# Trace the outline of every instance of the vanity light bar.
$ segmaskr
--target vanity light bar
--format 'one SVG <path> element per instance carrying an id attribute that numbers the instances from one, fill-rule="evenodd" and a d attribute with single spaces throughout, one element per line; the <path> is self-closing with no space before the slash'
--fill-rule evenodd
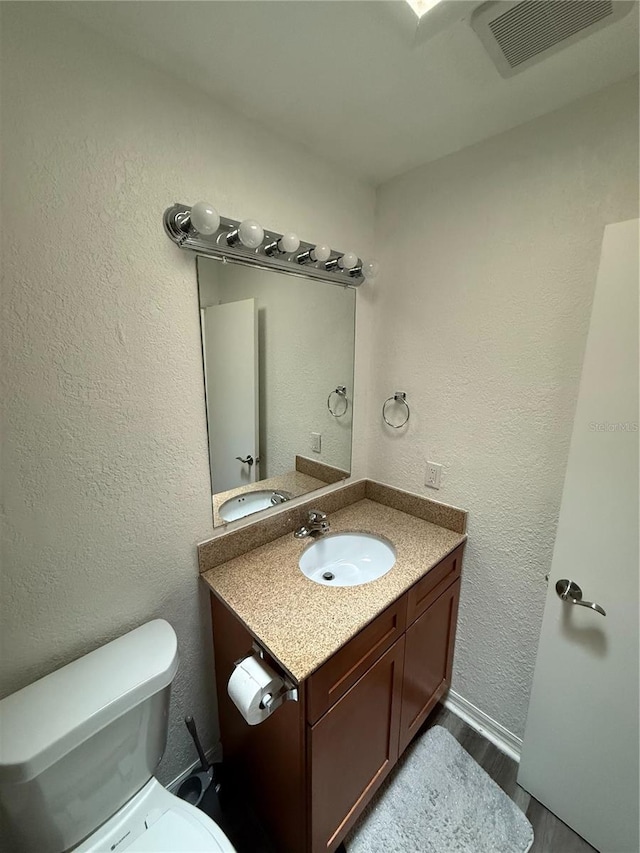
<path id="1" fill-rule="evenodd" d="M 363 262 L 352 252 L 334 252 L 327 243 L 307 243 L 300 240 L 292 231 L 282 234 L 269 230 L 264 230 L 260 224 L 253 220 L 238 221 L 220 216 L 213 206 L 199 201 L 191 207 L 176 202 L 164 212 L 163 219 L 165 231 L 171 240 L 181 248 L 193 251 L 201 255 L 279 271 L 300 277 L 318 279 L 346 287 L 358 287 L 368 278 L 373 278 L 377 272 L 378 265 L 375 261 Z"/>

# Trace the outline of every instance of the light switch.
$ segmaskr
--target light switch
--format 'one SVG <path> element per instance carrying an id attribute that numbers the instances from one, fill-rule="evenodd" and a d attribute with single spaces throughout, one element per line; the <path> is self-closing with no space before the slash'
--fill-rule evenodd
<path id="1" fill-rule="evenodd" d="M 316 432 L 310 432 L 310 444 L 312 452 L 321 453 L 321 434 Z"/>

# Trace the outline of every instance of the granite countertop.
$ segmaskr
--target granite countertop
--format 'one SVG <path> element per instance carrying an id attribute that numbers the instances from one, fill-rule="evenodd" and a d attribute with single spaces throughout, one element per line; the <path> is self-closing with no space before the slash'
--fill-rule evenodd
<path id="1" fill-rule="evenodd" d="M 213 495 L 214 526 L 219 526 L 225 524 L 219 513 L 219 508 L 226 500 L 252 491 L 267 490 L 282 490 L 290 493 L 292 497 L 297 497 L 326 486 L 326 482 L 310 475 L 296 470 L 292 470 L 282 474 L 222 492 Z"/>
<path id="2" fill-rule="evenodd" d="M 298 540 L 290 533 L 204 572 L 202 577 L 214 593 L 229 606 L 257 639 L 297 682 L 303 681 L 346 642 L 466 539 L 466 534 L 455 532 L 367 498 L 328 515 L 332 532 L 356 530 L 385 536 L 394 544 L 397 552 L 396 563 L 390 572 L 376 581 L 356 587 L 331 587 L 315 583 L 304 576 L 298 566 L 298 558 L 310 540 Z"/>

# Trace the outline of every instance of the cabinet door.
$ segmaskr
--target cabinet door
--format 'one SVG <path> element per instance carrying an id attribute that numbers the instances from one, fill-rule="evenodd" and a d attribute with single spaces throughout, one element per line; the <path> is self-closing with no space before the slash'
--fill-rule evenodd
<path id="1" fill-rule="evenodd" d="M 448 688 L 451 677 L 460 586 L 459 580 L 446 589 L 408 629 L 405 635 L 405 652 L 399 751 L 401 755 L 438 700 Z"/>
<path id="2" fill-rule="evenodd" d="M 397 760 L 404 651 L 404 638 L 400 638 L 342 697 L 309 731 L 308 743 L 310 770 L 311 853 L 322 853 L 335 850 Z"/>

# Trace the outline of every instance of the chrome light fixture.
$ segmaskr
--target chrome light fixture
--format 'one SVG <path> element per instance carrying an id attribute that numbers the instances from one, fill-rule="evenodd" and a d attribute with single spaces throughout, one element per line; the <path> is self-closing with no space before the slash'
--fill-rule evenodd
<path id="1" fill-rule="evenodd" d="M 250 219 L 238 221 L 220 215 L 214 206 L 207 202 L 199 201 L 192 206 L 176 203 L 164 211 L 163 224 L 168 237 L 178 246 L 204 256 L 275 270 L 300 277 L 322 280 L 345 287 L 358 287 L 368 278 L 373 278 L 378 269 L 375 262 L 362 262 L 353 251 L 342 252 L 332 251 L 329 242 L 304 243 L 292 230 L 281 234 L 270 229 L 266 230 L 257 221 Z"/>

